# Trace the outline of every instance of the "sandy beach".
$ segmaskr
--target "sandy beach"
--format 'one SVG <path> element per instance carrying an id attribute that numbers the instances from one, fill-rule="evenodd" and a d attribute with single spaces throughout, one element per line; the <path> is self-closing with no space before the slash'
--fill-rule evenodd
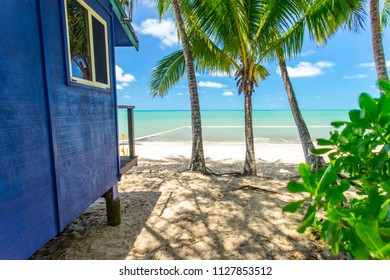
<path id="1" fill-rule="evenodd" d="M 302 235 L 295 231 L 301 217 L 299 214 L 283 214 L 281 210 L 283 206 L 292 201 L 300 199 L 300 195 L 287 193 L 286 185 L 289 180 L 297 177 L 297 165 L 304 160 L 301 146 L 297 144 L 256 144 L 258 177 L 245 177 L 234 175 L 243 170 L 244 145 L 236 143 L 204 143 L 207 166 L 215 175 L 205 175 L 189 172 L 190 143 L 181 142 L 173 143 L 139 142 L 136 146 L 136 152 L 139 157 L 139 164 L 123 176 L 119 185 L 122 214 L 121 226 L 113 227 L 106 226 L 105 200 L 99 199 L 70 224 L 62 233 L 51 240 L 34 255 L 31 259 L 75 259 L 148 260 L 235 259 L 249 260 L 260 259 L 334 259 L 330 251 L 309 232 Z"/>

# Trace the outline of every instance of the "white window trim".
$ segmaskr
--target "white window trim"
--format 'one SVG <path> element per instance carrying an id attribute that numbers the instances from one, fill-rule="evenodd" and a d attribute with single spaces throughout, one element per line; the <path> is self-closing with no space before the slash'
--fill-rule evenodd
<path id="1" fill-rule="evenodd" d="M 81 78 L 73 76 L 72 63 L 70 46 L 68 18 L 67 5 L 68 0 L 64 0 L 65 13 L 66 23 L 66 33 L 68 48 L 68 58 L 70 77 L 71 81 L 74 82 L 90 86 L 111 90 L 111 86 L 110 82 L 111 78 L 110 71 L 109 54 L 108 41 L 107 22 L 88 5 L 82 0 L 76 0 L 79 4 L 83 6 L 88 12 L 88 31 L 90 52 L 91 58 L 91 68 L 92 80 L 88 80 Z M 93 38 L 92 21 L 92 16 L 94 16 L 98 21 L 104 25 L 105 42 L 106 50 L 106 63 L 107 79 L 108 83 L 106 84 L 96 81 L 96 72 L 95 65 L 94 46 Z"/>

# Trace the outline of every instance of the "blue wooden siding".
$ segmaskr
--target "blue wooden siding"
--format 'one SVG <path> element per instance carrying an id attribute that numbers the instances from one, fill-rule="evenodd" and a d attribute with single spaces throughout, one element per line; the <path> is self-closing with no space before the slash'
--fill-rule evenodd
<path id="1" fill-rule="evenodd" d="M 70 82 L 66 62 L 68 64 L 65 35 L 64 37 L 65 23 L 64 15 L 55 0 L 45 4 L 46 11 L 42 11 L 46 15 L 43 23 L 46 28 L 46 37 L 51 39 L 46 42 L 47 49 L 50 50 L 47 64 L 50 65 L 50 75 L 51 79 L 50 94 L 52 98 L 50 107 L 52 108 L 54 136 L 57 142 L 56 156 L 57 160 L 56 169 L 58 180 L 58 185 L 60 216 L 60 226 L 63 228 L 99 197 L 116 184 L 118 180 L 117 152 L 116 127 L 116 112 L 114 88 L 115 66 L 114 68 L 112 53 L 110 52 L 110 66 L 111 91 L 103 90 Z M 95 1 L 85 1 L 88 5 L 96 11 L 108 24 L 108 36 L 109 46 L 112 46 L 111 15 L 105 8 Z"/>
<path id="2" fill-rule="evenodd" d="M 25 0 L 21 1 L 7 0 L 1 4 L 4 12 L 0 14 L 0 37 L 3 41 L 0 45 L 0 259 L 26 259 L 52 237 L 60 231 L 91 204 L 117 183 L 119 173 L 116 113 L 113 15 L 106 0 L 90 0 L 86 1 L 108 24 L 111 90 L 99 90 L 95 88 L 77 85 L 69 81 L 63 1 Z"/>
<path id="3" fill-rule="evenodd" d="M 6 0 L 7 11 L 0 14 L 1 37 L 3 41 L 0 46 L 0 152 L 0 258 L 26 258 L 58 231 L 56 206 L 50 134 L 48 127 L 48 112 L 46 104 L 46 97 L 44 77 L 44 70 L 42 66 L 43 57 L 41 51 L 41 44 L 38 7 L 34 1 L 25 1 L 22 10 L 20 1 Z"/>

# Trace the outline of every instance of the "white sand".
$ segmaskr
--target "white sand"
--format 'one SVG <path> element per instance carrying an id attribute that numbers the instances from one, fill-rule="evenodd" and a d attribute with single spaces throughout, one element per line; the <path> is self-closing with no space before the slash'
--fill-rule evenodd
<path id="1" fill-rule="evenodd" d="M 191 154 L 191 142 L 136 142 L 136 154 L 141 158 L 160 160 L 173 157 L 181 157 L 190 158 Z M 258 143 L 255 147 L 256 158 L 262 161 L 273 162 L 279 161 L 285 163 L 297 163 L 304 162 L 304 157 L 302 147 L 300 144 L 280 144 Z M 214 160 L 244 160 L 245 156 L 245 143 L 236 143 L 222 142 L 218 143 L 212 142 L 204 142 L 204 153 L 205 157 Z"/>
<path id="2" fill-rule="evenodd" d="M 57 236 L 37 252 L 31 259 L 126 259 L 130 260 L 213 259 L 247 260 L 270 259 L 328 259 L 333 257 L 320 241 L 315 240 L 311 234 L 299 234 L 295 231 L 303 215 L 282 213 L 282 209 L 287 203 L 302 199 L 302 195 L 288 193 L 286 186 L 288 181 L 297 176 L 297 164 L 303 161 L 302 146 L 293 144 L 256 144 L 258 176 L 248 177 L 236 176 L 232 173 L 242 172 L 245 153 L 244 144 L 220 143 L 204 143 L 204 147 L 207 167 L 218 175 L 205 175 L 188 171 L 190 161 L 191 143 L 171 143 L 139 142 L 136 146 L 136 153 L 139 157 L 139 164 L 122 177 L 119 187 L 121 203 L 122 223 L 117 227 L 106 226 L 105 200 L 99 199 L 70 224 L 61 235 Z"/>

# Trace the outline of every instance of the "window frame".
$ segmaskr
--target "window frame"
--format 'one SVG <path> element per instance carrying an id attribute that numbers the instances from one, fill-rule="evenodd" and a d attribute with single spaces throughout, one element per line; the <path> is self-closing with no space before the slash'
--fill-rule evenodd
<path id="1" fill-rule="evenodd" d="M 64 0 L 65 23 L 66 29 L 66 35 L 68 63 L 68 72 L 71 84 L 73 81 L 74 83 L 98 88 L 107 90 L 111 90 L 111 75 L 108 38 L 108 25 L 106 20 L 105 20 L 83 0 L 75 0 L 83 7 L 87 10 L 88 22 L 88 44 L 90 56 L 91 70 L 91 80 L 84 79 L 73 75 L 73 70 L 71 54 L 69 32 L 68 16 L 67 1 L 69 0 Z M 93 17 L 104 26 L 104 39 L 106 55 L 106 64 L 107 80 L 107 84 L 100 82 L 96 81 L 96 69 L 94 48 L 93 29 L 93 25 L 92 23 Z"/>

